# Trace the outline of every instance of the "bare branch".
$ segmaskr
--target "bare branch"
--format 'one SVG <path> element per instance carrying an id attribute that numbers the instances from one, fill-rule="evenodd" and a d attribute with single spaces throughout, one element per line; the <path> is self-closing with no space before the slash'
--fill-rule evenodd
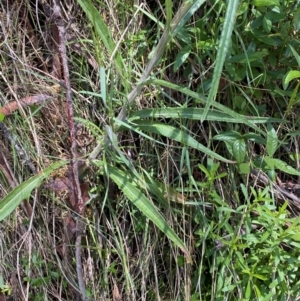
<path id="1" fill-rule="evenodd" d="M 68 119 L 68 125 L 70 134 L 71 146 L 71 172 L 76 206 L 75 210 L 80 215 L 77 221 L 76 255 L 77 262 L 76 267 L 79 287 L 83 301 L 87 300 L 83 278 L 82 274 L 81 257 L 81 237 L 84 230 L 84 226 L 81 220 L 81 217 L 84 213 L 84 204 L 80 187 L 78 172 L 78 165 L 76 147 L 77 149 L 76 134 L 74 119 L 74 112 L 71 87 L 66 49 L 66 32 L 61 10 L 60 5 L 58 0 L 54 0 L 53 11 L 53 19 L 57 27 L 59 36 L 59 43 L 58 47 L 61 59 L 64 81 L 66 92 L 67 111 Z"/>

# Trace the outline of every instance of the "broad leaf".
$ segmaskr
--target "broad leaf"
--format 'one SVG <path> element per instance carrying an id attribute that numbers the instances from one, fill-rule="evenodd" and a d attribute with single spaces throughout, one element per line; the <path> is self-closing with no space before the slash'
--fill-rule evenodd
<path id="1" fill-rule="evenodd" d="M 175 59 L 175 62 L 173 67 L 173 71 L 176 72 L 187 59 L 189 57 L 191 50 L 191 46 L 189 45 L 187 45 L 181 49 L 177 55 Z"/>
<path id="2" fill-rule="evenodd" d="M 275 130 L 271 124 L 268 124 L 267 140 L 267 144 L 266 146 L 267 152 L 270 157 L 272 157 L 276 151 L 278 146 L 278 139 L 277 134 Z"/>
<path id="3" fill-rule="evenodd" d="M 214 136 L 213 139 L 214 140 L 222 141 L 227 142 L 225 141 L 233 142 L 238 139 L 241 139 L 243 137 L 239 132 L 233 131 L 228 131 L 230 132 L 225 132 Z"/>
<path id="4" fill-rule="evenodd" d="M 158 227 L 161 231 L 183 251 L 188 261 L 191 262 L 191 257 L 188 250 L 185 245 L 182 241 L 174 231 L 168 224 L 164 218 L 150 200 L 143 194 L 141 190 L 134 185 L 132 179 L 122 171 L 112 166 L 108 166 L 107 168 L 110 178 L 117 184 L 120 189 L 136 207 Z"/>
<path id="5" fill-rule="evenodd" d="M 232 147 L 234 157 L 237 161 L 239 163 L 243 163 L 246 155 L 246 144 L 244 139 L 237 139 L 237 140 L 233 142 Z"/>
<path id="6" fill-rule="evenodd" d="M 296 11 L 294 13 L 293 22 L 294 30 L 297 31 L 300 29 L 300 7 L 298 7 Z"/>
<path id="7" fill-rule="evenodd" d="M 296 60 L 299 67 L 300 67 L 300 57 L 297 51 L 290 45 L 289 46 Z M 299 11 L 300 13 L 300 8 L 298 9 Z"/>
<path id="8" fill-rule="evenodd" d="M 279 159 L 271 158 L 266 156 L 264 159 L 264 160 L 268 166 L 272 169 L 275 168 L 280 170 L 286 173 L 293 175 L 300 176 L 300 172 L 294 168 L 290 166 L 285 162 Z"/>

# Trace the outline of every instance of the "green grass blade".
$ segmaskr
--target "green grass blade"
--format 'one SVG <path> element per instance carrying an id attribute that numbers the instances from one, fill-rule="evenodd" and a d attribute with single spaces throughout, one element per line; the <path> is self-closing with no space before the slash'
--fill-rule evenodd
<path id="1" fill-rule="evenodd" d="M 102 41 L 106 49 L 110 56 L 114 53 L 116 46 L 109 29 L 104 22 L 99 12 L 90 0 L 86 1 L 87 0 L 77 0 L 83 10 L 94 27 L 97 34 L 98 34 Z M 126 69 L 122 58 L 119 52 L 117 51 L 116 50 L 114 57 L 114 61 L 117 69 L 121 75 L 125 78 L 127 77 L 123 75 L 126 75 L 125 71 Z"/>
<path id="2" fill-rule="evenodd" d="M 147 84 L 151 83 L 172 89 L 182 93 L 195 99 L 200 103 L 204 104 L 208 103 L 206 97 L 198 93 L 194 92 L 187 88 L 173 83 L 162 80 L 156 79 L 152 79 L 144 83 Z M 239 123 L 242 123 L 249 126 L 249 127 L 254 129 L 258 132 L 265 136 L 267 134 L 254 124 L 249 121 L 249 117 L 248 116 L 244 116 L 239 114 L 225 106 L 217 102 L 213 101 L 211 104 L 212 106 L 229 115 L 239 120 Z M 200 119 L 201 115 L 200 117 L 199 115 L 199 121 Z M 283 119 L 282 122 L 284 121 Z"/>
<path id="3" fill-rule="evenodd" d="M 24 200 L 29 198 L 33 189 L 37 188 L 42 182 L 45 178 L 49 177 L 51 173 L 55 170 L 68 163 L 70 161 L 59 161 L 52 164 L 47 168 L 38 174 L 32 177 L 21 184 L 11 191 L 0 203 L 0 221 L 6 218 L 10 213 L 14 211 L 17 206 Z"/>
<path id="4" fill-rule="evenodd" d="M 189 135 L 183 131 L 177 128 L 170 125 L 165 124 L 158 122 L 143 120 L 141 121 L 136 121 L 136 126 L 141 130 L 150 133 L 152 133 L 164 136 L 168 138 L 184 144 L 185 145 L 196 149 L 218 160 L 228 163 L 235 163 L 232 161 L 227 159 L 205 147 Z"/>
<path id="5" fill-rule="evenodd" d="M 175 37 L 176 35 L 184 25 L 191 17 L 200 7 L 205 1 L 206 0 L 194 0 L 190 1 L 187 1 L 182 4 L 171 23 L 172 36 Z"/>
<path id="6" fill-rule="evenodd" d="M 188 20 L 192 15 L 204 2 L 204 0 L 185 1 L 180 7 L 171 22 L 170 30 L 165 28 L 164 32 L 155 49 L 141 76 L 139 81 L 134 89 L 129 93 L 127 97 L 128 101 L 122 108 L 118 116 L 118 120 L 124 121 L 127 116 L 127 107 L 131 105 L 134 100 L 141 91 L 143 83 L 147 80 L 153 69 L 157 63 L 162 57 L 166 47 L 169 41 L 171 36 L 175 36 L 182 27 Z"/>
<path id="7" fill-rule="evenodd" d="M 172 2 L 173 4 L 172 0 L 167 0 L 165 1 L 166 13 L 166 28 L 169 32 L 171 23 L 172 17 Z"/>
<path id="8" fill-rule="evenodd" d="M 208 102 L 206 103 L 204 111 L 202 116 L 201 121 L 205 120 L 207 114 L 216 96 L 223 67 L 229 47 L 230 47 L 232 31 L 233 31 L 239 0 L 227 0 L 228 5 L 226 11 L 225 19 L 218 51 L 213 76 L 211 88 L 209 92 L 208 98 Z"/>
<path id="9" fill-rule="evenodd" d="M 174 231 L 168 224 L 167 222 L 150 200 L 146 198 L 142 191 L 135 186 L 129 176 L 120 170 L 112 166 L 108 166 L 108 170 L 110 178 L 114 181 L 123 192 L 134 205 L 146 216 L 172 241 L 183 251 L 187 259 L 190 263 L 191 258 L 187 249 L 185 245 L 182 241 Z"/>
<path id="10" fill-rule="evenodd" d="M 191 120 L 199 120 L 203 114 L 204 108 L 182 108 L 166 107 L 168 108 L 152 109 L 146 109 L 134 112 L 130 116 L 130 120 L 133 121 L 137 118 L 169 118 L 173 119 L 180 118 L 180 119 L 185 118 Z M 244 123 L 244 120 L 240 118 L 237 118 L 218 110 L 210 110 L 206 116 L 205 120 L 210 121 L 224 122 L 235 123 Z M 282 119 L 251 116 L 251 117 L 247 116 L 243 116 L 243 118 L 247 118 L 249 122 L 254 124 L 259 123 L 264 123 L 262 124 L 273 122 L 278 122 L 278 123 L 282 122 Z"/>

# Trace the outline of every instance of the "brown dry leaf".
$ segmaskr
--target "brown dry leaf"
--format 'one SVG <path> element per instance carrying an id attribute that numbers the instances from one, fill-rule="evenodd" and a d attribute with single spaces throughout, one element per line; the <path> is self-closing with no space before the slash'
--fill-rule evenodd
<path id="1" fill-rule="evenodd" d="M 78 204 L 76 204 L 76 198 L 74 193 L 73 186 L 71 180 L 67 177 L 63 177 L 65 178 L 57 178 L 47 183 L 44 187 L 52 190 L 55 192 L 67 192 L 69 195 L 69 203 L 71 207 L 75 212 L 79 213 L 79 212 L 83 214 L 84 212 L 85 206 L 82 207 L 84 208 L 78 208 Z M 89 189 L 87 184 L 85 183 L 81 183 L 80 186 L 83 201 L 83 205 L 85 205 L 89 199 L 88 189 Z"/>
<path id="2" fill-rule="evenodd" d="M 68 239 L 71 240 L 76 232 L 76 223 L 70 214 L 69 214 L 65 217 L 66 233 Z"/>
<path id="3" fill-rule="evenodd" d="M 60 55 L 59 50 L 59 45 L 58 47 L 60 40 L 59 35 L 59 31 L 55 23 L 56 22 L 52 22 L 50 27 L 50 31 L 52 39 L 52 50 L 53 58 L 52 71 L 52 75 L 58 79 L 58 80 L 62 80 L 62 75 L 63 73 L 62 68 Z"/>
<path id="4" fill-rule="evenodd" d="M 7 104 L 1 108 L 0 109 L 0 114 L 2 114 L 5 116 L 7 116 L 11 114 L 18 109 L 19 109 L 19 106 L 25 107 L 30 105 L 43 102 L 50 98 L 51 98 L 51 96 L 43 94 L 39 94 L 37 95 L 26 97 L 18 101 L 14 101 L 10 103 Z"/>
<path id="5" fill-rule="evenodd" d="M 72 186 L 71 183 L 70 179 L 66 177 L 62 178 L 58 178 L 49 182 L 46 185 L 45 183 L 45 187 L 50 189 L 54 191 L 55 192 L 68 191 L 66 190 L 70 191 Z"/>
<path id="6" fill-rule="evenodd" d="M 174 202 L 179 203 L 184 205 L 186 201 L 186 196 L 182 193 L 177 192 L 175 189 L 169 186 L 167 186 L 163 189 L 165 190 L 164 197 Z"/>
<path id="7" fill-rule="evenodd" d="M 114 286 L 112 296 L 113 294 L 113 301 L 122 301 L 122 296 L 117 285 L 116 281 L 113 278 L 113 284 Z"/>
<path id="8" fill-rule="evenodd" d="M 80 186 L 82 195 L 83 203 L 86 204 L 88 202 L 89 198 L 88 189 L 88 185 L 85 183 L 81 183 Z"/>

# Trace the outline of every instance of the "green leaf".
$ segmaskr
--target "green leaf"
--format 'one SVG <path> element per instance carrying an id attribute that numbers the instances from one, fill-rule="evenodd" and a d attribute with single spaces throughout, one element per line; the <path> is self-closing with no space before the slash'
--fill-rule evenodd
<path id="1" fill-rule="evenodd" d="M 171 0 L 167 0 L 165 1 L 166 13 L 166 26 L 167 30 L 170 30 L 170 28 L 172 17 L 172 11 L 173 1 Z"/>
<path id="2" fill-rule="evenodd" d="M 269 286 L 270 290 L 271 289 L 278 286 L 279 282 L 279 279 L 278 278 L 274 280 L 274 282 L 273 280 Z"/>
<path id="3" fill-rule="evenodd" d="M 300 67 L 300 57 L 297 51 L 290 45 L 289 46 L 296 60 L 299 67 Z"/>
<path id="4" fill-rule="evenodd" d="M 233 131 L 228 131 L 230 132 L 225 132 L 214 136 L 213 139 L 213 140 L 224 141 L 229 141 L 233 142 L 237 140 L 237 139 L 241 139 L 243 137 L 239 132 Z"/>
<path id="5" fill-rule="evenodd" d="M 286 85 L 292 80 L 296 78 L 299 78 L 300 76 L 300 71 L 292 70 L 290 71 L 289 71 L 285 77 L 284 81 L 284 85 Z"/>
<path id="6" fill-rule="evenodd" d="M 248 163 L 241 163 L 239 166 L 240 173 L 243 174 L 250 174 L 250 164 Z"/>
<path id="7" fill-rule="evenodd" d="M 0 203 L 0 221 L 4 219 L 24 200 L 29 198 L 33 189 L 37 188 L 41 184 L 43 180 L 50 176 L 53 171 L 70 162 L 68 161 L 59 161 L 52 164 L 47 168 L 31 178 L 22 183 L 10 192 Z"/>
<path id="8" fill-rule="evenodd" d="M 294 168 L 290 166 L 285 162 L 279 159 L 271 158 L 267 156 L 264 159 L 264 160 L 268 166 L 272 169 L 273 169 L 273 166 L 278 169 L 289 174 L 293 175 L 300 176 L 300 172 Z"/>
<path id="9" fill-rule="evenodd" d="M 176 72 L 187 59 L 191 51 L 191 46 L 189 45 L 185 45 L 187 46 L 183 47 L 177 55 L 175 59 L 175 62 L 173 67 L 173 71 Z"/>
<path id="10" fill-rule="evenodd" d="M 244 139 L 239 139 L 235 140 L 232 146 L 232 149 L 234 157 L 237 161 L 239 163 L 243 163 L 244 160 L 246 155 L 246 144 Z"/>
<path id="11" fill-rule="evenodd" d="M 240 0 L 227 0 L 227 6 L 224 24 L 221 36 L 220 44 L 219 44 L 217 56 L 214 70 L 213 75 L 212 84 L 209 93 L 207 102 L 202 116 L 201 117 L 201 121 L 205 120 L 207 114 L 212 104 L 215 100 L 216 95 L 219 87 L 219 83 L 223 67 L 231 41 L 231 37 L 234 26 L 236 16 L 238 7 Z"/>
<path id="12" fill-rule="evenodd" d="M 4 120 L 5 116 L 4 114 L 0 113 L 0 122 L 2 122 Z"/>
<path id="13" fill-rule="evenodd" d="M 268 33 L 270 33 L 272 28 L 272 22 L 269 18 L 268 19 L 266 15 L 263 19 L 263 26 L 264 30 Z"/>
<path id="14" fill-rule="evenodd" d="M 270 166 L 271 169 L 267 171 L 267 174 L 270 179 L 275 182 L 276 180 L 276 173 L 274 169 L 273 170 L 274 166 Z"/>
<path id="15" fill-rule="evenodd" d="M 174 119 L 179 118 L 181 119 L 186 118 L 192 120 L 199 120 L 201 115 L 203 114 L 204 109 L 200 108 L 182 108 L 166 107 L 168 108 L 154 109 L 148 109 L 140 110 L 133 112 L 130 116 L 130 120 L 134 120 L 136 118 L 170 118 Z M 219 110 L 210 110 L 206 116 L 205 120 L 210 121 L 226 122 L 235 123 L 244 123 L 244 118 L 248 118 L 248 121 L 254 124 L 258 123 L 277 122 L 282 122 L 282 119 L 259 117 L 251 116 L 251 117 L 240 115 L 239 114 L 240 118 L 234 117 L 226 113 Z"/>
<path id="16" fill-rule="evenodd" d="M 116 46 L 109 29 L 106 25 L 101 16 L 99 12 L 93 4 L 91 0 L 78 0 L 78 2 L 81 7 L 94 27 L 96 32 L 100 37 L 106 49 L 110 56 L 115 55 L 110 59 L 114 59 L 115 64 L 120 74 L 126 78 L 126 69 L 122 58 L 120 54 L 116 49 Z"/>
<path id="17" fill-rule="evenodd" d="M 266 147 L 268 155 L 271 157 L 273 156 L 277 149 L 278 145 L 278 139 L 277 134 L 275 130 L 271 124 L 268 124 L 267 129 L 268 127 L 267 136 L 267 143 Z"/>
<path id="18" fill-rule="evenodd" d="M 256 52 L 252 51 L 247 52 L 237 55 L 231 57 L 225 62 L 228 63 L 234 63 L 247 64 L 250 62 L 254 62 L 259 60 L 263 58 L 269 54 L 268 50 L 264 49 L 261 50 Z"/>
<path id="19" fill-rule="evenodd" d="M 297 31 L 300 29 L 300 7 L 298 7 L 296 11 L 294 13 L 293 22 L 294 30 Z"/>
<path id="20" fill-rule="evenodd" d="M 191 262 L 191 257 L 188 250 L 185 245 L 182 241 L 174 231 L 168 224 L 164 218 L 153 204 L 142 192 L 142 191 L 135 186 L 130 176 L 127 175 L 122 171 L 112 166 L 108 166 L 107 168 L 110 178 L 117 184 L 120 189 L 136 207 L 158 227 L 161 231 L 183 251 L 187 258 L 188 262 Z"/>
<path id="21" fill-rule="evenodd" d="M 173 83 L 162 80 L 155 79 L 152 79 L 144 83 L 144 84 L 148 83 L 152 83 L 166 87 L 182 93 L 189 96 L 193 98 L 200 103 L 204 104 L 208 103 L 206 97 L 187 88 L 179 85 L 173 84 Z M 265 132 L 251 122 L 251 118 L 247 116 L 241 115 L 232 110 L 225 106 L 219 103 L 214 101 L 213 103 L 212 101 L 212 106 L 229 115 L 236 118 L 237 122 L 240 120 L 240 122 L 247 125 L 263 135 L 265 135 Z M 201 117 L 205 119 L 202 114 L 202 116 L 199 116 L 199 117 L 198 121 Z M 285 120 L 281 120 L 282 123 Z"/>
<path id="22" fill-rule="evenodd" d="M 101 97 L 103 101 L 105 107 L 107 107 L 106 96 L 106 76 L 104 67 L 100 67 L 100 85 Z"/>
<path id="23" fill-rule="evenodd" d="M 235 163 L 232 161 L 227 159 L 205 147 L 189 135 L 184 131 L 174 127 L 174 126 L 169 125 L 158 122 L 151 121 L 145 120 L 139 121 L 135 121 L 135 126 L 139 129 L 143 131 L 153 133 L 164 136 L 168 138 L 179 142 L 196 149 L 214 158 L 224 162 L 231 163 Z"/>
<path id="24" fill-rule="evenodd" d="M 252 274 L 252 277 L 254 277 L 261 280 L 266 281 L 268 278 L 262 275 L 258 274 Z"/>
<path id="25" fill-rule="evenodd" d="M 252 285 L 251 281 L 248 280 L 246 289 L 245 294 L 245 296 L 246 300 L 250 300 L 251 295 L 252 291 Z"/>
<path id="26" fill-rule="evenodd" d="M 259 144 L 266 144 L 266 139 L 265 139 L 259 135 L 251 132 L 245 134 L 244 133 L 243 138 L 247 140 L 253 141 Z"/>
<path id="27" fill-rule="evenodd" d="M 256 0 L 252 1 L 252 3 L 253 5 L 258 7 L 265 6 L 280 6 L 279 0 Z"/>
<path id="28" fill-rule="evenodd" d="M 205 1 L 206 0 L 191 0 L 183 2 L 176 14 L 171 22 L 172 37 L 175 37 L 176 35 L 181 29 L 184 25 L 191 17 L 200 7 Z"/>
<path id="29" fill-rule="evenodd" d="M 258 298 L 260 300 L 262 296 L 262 292 L 261 294 L 260 290 L 257 285 L 254 285 L 253 287 Z M 267 280 L 266 278 L 265 280 Z"/>
<path id="30" fill-rule="evenodd" d="M 169 42 L 171 37 L 175 37 L 176 35 L 193 14 L 194 14 L 205 1 L 206 0 L 190 0 L 188 1 L 184 1 L 180 7 L 177 11 L 174 17 L 171 21 L 170 28 L 166 28 L 162 36 L 154 50 L 152 55 L 143 72 L 136 87 L 127 95 L 127 102 L 122 108 L 118 116 L 119 120 L 123 121 L 126 119 L 128 106 L 131 105 L 135 98 L 140 94 L 142 87 L 145 83 L 157 63 L 162 57 L 165 49 Z"/>

